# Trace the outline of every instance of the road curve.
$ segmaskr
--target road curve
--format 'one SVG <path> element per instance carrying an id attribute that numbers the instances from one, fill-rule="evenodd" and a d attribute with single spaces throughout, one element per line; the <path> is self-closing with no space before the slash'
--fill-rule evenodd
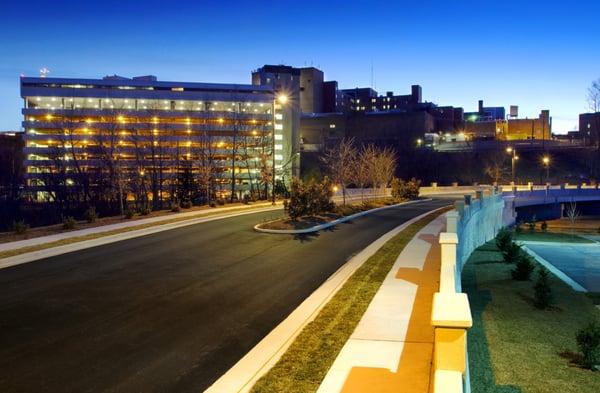
<path id="1" fill-rule="evenodd" d="M 208 387 L 260 340 L 349 258 L 380 236 L 410 218 L 449 203 L 441 199 L 376 212 L 312 236 L 300 237 L 256 233 L 252 228 L 255 223 L 272 218 L 273 212 L 251 214 L 176 229 L 62 255 L 0 270 L 0 392 L 198 392 Z"/>

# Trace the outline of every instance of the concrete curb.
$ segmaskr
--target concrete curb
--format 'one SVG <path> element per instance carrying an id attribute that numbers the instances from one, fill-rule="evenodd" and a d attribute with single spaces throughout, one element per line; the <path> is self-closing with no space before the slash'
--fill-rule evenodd
<path id="1" fill-rule="evenodd" d="M 0 243 L 0 251 L 7 251 L 32 246 L 58 241 L 74 237 L 86 236 L 87 235 L 112 231 L 141 225 L 152 224 L 160 225 L 161 222 L 182 218 L 187 218 L 192 219 L 233 212 L 244 211 L 272 206 L 270 202 L 264 202 L 245 206 L 224 207 L 194 211 L 189 211 L 159 216 L 126 221 L 65 232 L 19 240 L 4 243 Z M 283 206 L 279 202 L 277 206 Z"/>
<path id="2" fill-rule="evenodd" d="M 589 292 L 585 288 L 569 277 L 564 273 L 531 249 L 527 248 L 526 243 L 522 245 L 522 249 L 532 256 L 542 265 L 546 268 L 553 274 L 562 281 L 568 285 L 574 290 L 578 292 Z"/>
<path id="3" fill-rule="evenodd" d="M 6 258 L 0 259 L 0 269 L 6 268 L 30 262 L 37 260 L 67 253 L 121 241 L 165 231 L 182 227 L 249 214 L 264 212 L 281 209 L 281 206 L 270 207 L 251 209 L 218 215 L 211 215 L 207 217 L 198 217 L 167 224 L 158 224 L 151 227 L 110 235 L 100 237 L 95 239 L 85 240 L 73 243 L 21 254 Z"/>
<path id="4" fill-rule="evenodd" d="M 445 206 L 424 213 L 405 222 L 383 235 L 350 259 L 309 296 L 289 315 L 232 367 L 204 392 L 211 393 L 244 393 L 249 391 L 256 382 L 260 378 L 274 366 L 307 324 L 312 321 L 349 278 L 363 263 L 380 249 L 384 244 L 410 225 L 428 215 L 445 208 Z"/>
<path id="5" fill-rule="evenodd" d="M 417 200 L 376 208 L 353 214 L 352 215 L 340 218 L 333 221 L 308 228 L 296 230 L 280 230 L 260 228 L 259 226 L 264 223 L 255 225 L 254 230 L 264 233 L 277 234 L 303 234 L 317 232 L 317 231 L 329 228 L 341 223 L 369 214 L 379 211 L 405 205 L 429 201 L 433 200 L 429 198 L 427 199 Z"/>

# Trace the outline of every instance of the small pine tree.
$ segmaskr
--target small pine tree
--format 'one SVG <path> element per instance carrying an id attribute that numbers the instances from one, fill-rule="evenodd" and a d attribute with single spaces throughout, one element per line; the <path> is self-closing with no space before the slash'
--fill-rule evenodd
<path id="1" fill-rule="evenodd" d="M 540 309 L 547 309 L 552 304 L 553 300 L 553 296 L 551 287 L 549 281 L 549 273 L 547 269 L 543 267 L 541 267 L 538 272 L 538 276 L 536 282 L 534 286 L 534 292 L 535 306 Z"/>
<path id="2" fill-rule="evenodd" d="M 509 246 L 513 239 L 512 232 L 506 228 L 502 228 L 497 234 L 495 240 L 496 245 L 499 250 L 501 251 L 505 251 Z"/>
<path id="3" fill-rule="evenodd" d="M 504 262 L 508 264 L 512 264 L 517 262 L 522 252 L 521 247 L 520 245 L 512 241 L 511 241 L 502 252 Z"/>
<path id="4" fill-rule="evenodd" d="M 578 347 L 583 356 L 583 364 L 585 367 L 593 369 L 600 364 L 600 326 L 596 320 L 592 320 L 589 324 L 578 332 L 576 336 L 576 339 Z"/>
<path id="5" fill-rule="evenodd" d="M 532 260 L 532 257 L 522 252 L 518 256 L 515 268 L 511 271 L 512 279 L 520 281 L 526 281 L 530 279 L 531 274 L 535 268 L 535 266 Z"/>

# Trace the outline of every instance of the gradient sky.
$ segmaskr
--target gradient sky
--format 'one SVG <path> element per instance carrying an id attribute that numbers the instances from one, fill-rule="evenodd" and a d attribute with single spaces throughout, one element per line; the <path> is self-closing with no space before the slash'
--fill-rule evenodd
<path id="1" fill-rule="evenodd" d="M 250 71 L 265 64 L 313 65 L 323 69 L 327 79 L 337 80 L 342 88 L 371 85 L 371 63 L 375 87 L 381 93 L 391 90 L 399 94 L 408 94 L 411 84 L 422 84 L 424 99 L 442 105 L 463 106 L 466 112 L 476 110 L 478 98 L 490 106 L 519 105 L 521 117 L 537 116 L 541 109 L 550 109 L 554 123 L 553 132 L 566 132 L 577 127 L 579 113 L 587 111 L 586 90 L 593 80 L 600 78 L 600 1 L 409 1 L 227 1 L 22 1 L 0 0 L 0 130 L 20 130 L 22 102 L 19 93 L 19 75 L 38 76 L 40 68 L 47 67 L 53 77 L 100 77 L 110 74 L 129 76 L 154 74 L 161 80 L 238 83 L 250 83 Z"/>

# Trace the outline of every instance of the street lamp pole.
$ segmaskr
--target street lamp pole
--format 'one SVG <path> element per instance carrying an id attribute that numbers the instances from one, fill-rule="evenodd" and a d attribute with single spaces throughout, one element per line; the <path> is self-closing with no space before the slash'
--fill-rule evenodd
<path id="1" fill-rule="evenodd" d="M 516 149 L 515 149 L 512 147 L 507 147 L 506 152 L 507 150 L 507 153 L 511 154 L 511 163 L 512 181 L 514 185 L 515 179 L 515 168 L 516 160 L 518 160 L 518 156 L 516 154 Z"/>
<path id="2" fill-rule="evenodd" d="M 275 114 L 276 100 L 282 105 L 287 104 L 288 97 L 284 94 L 275 95 L 276 93 L 274 92 L 274 96 L 272 112 L 273 117 L 272 138 L 272 205 L 276 205 L 275 192 L 275 184 L 276 186 L 275 177 L 276 173 L 275 148 L 275 129 L 276 131 L 275 122 L 276 119 Z"/>

